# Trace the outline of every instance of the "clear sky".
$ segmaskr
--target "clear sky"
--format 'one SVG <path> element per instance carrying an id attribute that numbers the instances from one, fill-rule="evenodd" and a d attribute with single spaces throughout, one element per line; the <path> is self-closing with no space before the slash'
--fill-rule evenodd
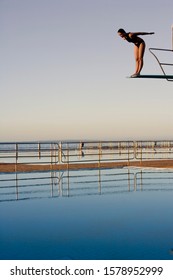
<path id="1" fill-rule="evenodd" d="M 119 28 L 134 32 L 147 32 L 154 31 L 155 35 L 143 37 L 147 45 L 145 56 L 145 63 L 142 74 L 161 74 L 158 64 L 148 50 L 148 47 L 171 48 L 171 26 L 173 22 L 173 0 L 153 0 L 149 1 L 135 0 L 0 0 L 0 94 L 1 98 L 0 107 L 0 141 L 58 140 L 84 139 L 93 140 L 173 139 L 173 83 L 162 80 L 130 79 L 125 78 L 134 73 L 135 67 L 133 52 L 133 46 L 116 35 Z"/>

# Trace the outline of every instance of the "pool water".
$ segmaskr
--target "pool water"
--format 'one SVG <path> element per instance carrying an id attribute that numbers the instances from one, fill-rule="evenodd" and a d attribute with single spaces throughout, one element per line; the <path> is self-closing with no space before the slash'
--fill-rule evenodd
<path id="1" fill-rule="evenodd" d="M 132 260 L 136 259 L 141 260 L 145 259 L 166 260 L 173 260 L 173 225 L 172 221 L 173 205 L 172 201 L 173 191 L 173 171 L 143 170 L 122 168 L 122 169 L 89 170 L 79 171 L 61 172 L 53 175 L 53 180 L 51 172 L 39 173 L 18 174 L 17 181 L 14 174 L 1 174 L 0 187 L 0 219 L 1 223 L 0 238 L 0 259 L 21 259 L 70 260 Z"/>

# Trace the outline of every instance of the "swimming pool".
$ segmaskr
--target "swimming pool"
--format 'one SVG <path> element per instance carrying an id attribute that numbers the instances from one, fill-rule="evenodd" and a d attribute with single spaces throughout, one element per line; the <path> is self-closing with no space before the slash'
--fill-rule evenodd
<path id="1" fill-rule="evenodd" d="M 145 259 L 166 260 L 173 259 L 173 227 L 172 220 L 173 206 L 172 202 L 173 188 L 173 170 L 166 170 L 126 168 L 86 170 L 48 172 L 0 174 L 0 218 L 1 222 L 0 241 L 0 259 L 14 259 L 77 260 L 110 260 L 117 259 L 122 260 Z"/>

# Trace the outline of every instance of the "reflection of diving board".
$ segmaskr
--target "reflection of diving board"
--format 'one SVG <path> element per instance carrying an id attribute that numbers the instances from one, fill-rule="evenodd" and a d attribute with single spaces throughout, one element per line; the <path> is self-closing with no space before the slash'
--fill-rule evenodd
<path id="1" fill-rule="evenodd" d="M 131 78 L 145 78 L 158 79 L 162 79 L 173 80 L 173 75 L 138 75 L 140 76 L 130 77 Z"/>

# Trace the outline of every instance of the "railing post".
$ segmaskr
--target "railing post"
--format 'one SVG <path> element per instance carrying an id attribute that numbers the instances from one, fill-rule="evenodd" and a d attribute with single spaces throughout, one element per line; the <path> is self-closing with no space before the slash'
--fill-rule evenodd
<path id="1" fill-rule="evenodd" d="M 133 143 L 134 147 L 133 145 L 134 151 L 134 159 L 138 159 L 136 157 L 137 150 L 136 152 L 137 146 L 137 142 L 135 141 L 133 142 L 134 144 Z"/>
<path id="2" fill-rule="evenodd" d="M 18 158 L 18 144 L 16 142 L 15 146 L 16 154 L 15 169 L 15 172 L 17 172 L 17 168 Z"/>
<path id="3" fill-rule="evenodd" d="M 53 153 L 53 145 L 51 142 L 50 149 L 51 163 L 51 169 L 52 167 L 53 159 L 52 161 Z"/>
<path id="4" fill-rule="evenodd" d="M 38 158 L 41 159 L 41 145 L 42 144 L 38 143 Z"/>
<path id="5" fill-rule="evenodd" d="M 100 141 L 99 146 L 99 164 L 98 165 L 100 169 L 101 154 L 102 145 Z"/>
<path id="6" fill-rule="evenodd" d="M 62 145 L 61 141 L 58 145 L 58 159 L 59 165 L 62 161 Z"/>
<path id="7" fill-rule="evenodd" d="M 143 154 L 143 151 L 142 142 L 141 140 L 141 159 L 140 159 L 142 163 Z"/>

